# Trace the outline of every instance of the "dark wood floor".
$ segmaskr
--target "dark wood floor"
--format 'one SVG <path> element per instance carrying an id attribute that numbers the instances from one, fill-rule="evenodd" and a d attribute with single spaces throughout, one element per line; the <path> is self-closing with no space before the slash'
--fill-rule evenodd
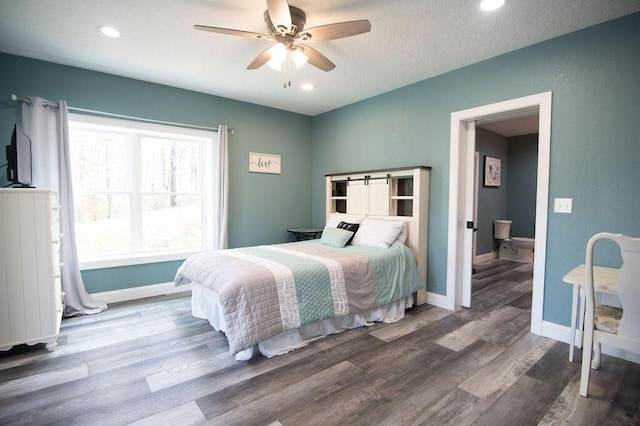
<path id="1" fill-rule="evenodd" d="M 164 425 L 168 424 L 255 425 L 406 425 L 431 424 L 527 425 L 546 424 L 638 424 L 640 417 L 640 366 L 604 355 L 601 369 L 592 375 L 590 399 L 578 396 L 580 362 L 568 363 L 568 345 L 529 333 L 531 298 L 531 265 L 494 261 L 478 266 L 474 281 L 473 307 L 455 313 L 427 305 L 411 309 L 403 321 L 344 332 L 278 358 L 236 362 L 230 355 L 223 335 L 212 330 L 206 321 L 191 317 L 189 298 L 172 296 L 114 305 L 99 315 L 64 320 L 57 350 L 49 354 L 42 348 L 17 348 L 0 356 L 0 424 Z"/>

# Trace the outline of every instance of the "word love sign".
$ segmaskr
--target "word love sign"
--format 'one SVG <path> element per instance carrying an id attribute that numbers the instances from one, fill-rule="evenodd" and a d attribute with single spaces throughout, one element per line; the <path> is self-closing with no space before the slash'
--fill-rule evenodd
<path id="1" fill-rule="evenodd" d="M 249 172 L 281 174 L 281 156 L 277 155 L 249 152 Z"/>

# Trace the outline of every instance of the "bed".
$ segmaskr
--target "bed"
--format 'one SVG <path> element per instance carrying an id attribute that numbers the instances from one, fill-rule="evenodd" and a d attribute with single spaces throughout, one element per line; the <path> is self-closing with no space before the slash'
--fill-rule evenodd
<path id="1" fill-rule="evenodd" d="M 405 309 L 414 304 L 413 294 L 424 286 L 414 255 L 406 244 L 408 223 L 400 220 L 376 219 L 335 214 L 328 220 L 321 239 L 200 253 L 187 258 L 176 273 L 175 286 L 192 284 L 192 312 L 194 316 L 207 319 L 215 329 L 224 332 L 228 340 L 230 353 L 240 360 L 249 359 L 259 352 L 268 357 L 283 354 L 324 336 L 352 328 L 370 325 L 377 321 L 392 322 L 403 318 Z"/>

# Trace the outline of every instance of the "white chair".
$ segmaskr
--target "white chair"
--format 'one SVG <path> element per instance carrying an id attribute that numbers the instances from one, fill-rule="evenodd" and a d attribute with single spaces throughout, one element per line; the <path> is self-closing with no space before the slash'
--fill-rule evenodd
<path id="1" fill-rule="evenodd" d="M 600 352 L 602 343 L 628 351 L 640 354 L 640 238 L 633 238 L 620 234 L 600 233 L 595 235 L 588 241 L 586 251 L 586 281 L 585 292 L 586 308 L 584 328 L 584 341 L 581 371 L 580 395 L 586 397 L 588 392 L 590 368 L 597 369 L 600 364 Z M 617 243 L 620 248 L 623 264 L 620 269 L 618 284 L 618 294 L 622 308 L 616 308 L 608 306 L 595 304 L 595 298 L 593 280 L 593 251 L 595 243 L 603 239 L 609 239 Z"/>

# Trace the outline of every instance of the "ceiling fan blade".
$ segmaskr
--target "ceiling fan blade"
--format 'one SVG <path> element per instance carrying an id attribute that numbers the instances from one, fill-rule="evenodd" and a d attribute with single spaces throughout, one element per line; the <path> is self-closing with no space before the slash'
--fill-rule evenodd
<path id="1" fill-rule="evenodd" d="M 254 70 L 259 68 L 268 62 L 271 58 L 270 52 L 269 52 L 271 48 L 268 48 L 261 53 L 248 65 L 247 69 L 250 70 Z"/>
<path id="2" fill-rule="evenodd" d="M 245 37 L 250 38 L 255 38 L 263 40 L 272 41 L 276 40 L 270 35 L 240 30 L 215 27 L 200 25 L 194 25 L 194 29 L 204 31 L 235 36 Z"/>
<path id="3" fill-rule="evenodd" d="M 348 37 L 369 32 L 371 29 L 371 23 L 367 20 L 358 20 L 354 21 L 351 21 L 324 25 L 310 28 L 302 33 L 299 38 L 304 41 L 309 42 L 332 40 Z"/>
<path id="4" fill-rule="evenodd" d="M 269 16 L 275 28 L 283 34 L 287 33 L 291 30 L 292 24 L 291 14 L 287 0 L 267 0 L 267 8 Z"/>
<path id="5" fill-rule="evenodd" d="M 299 45 L 303 48 L 303 52 L 308 58 L 308 63 L 326 72 L 333 70 L 337 66 L 328 59 L 328 58 L 316 50 L 308 46 Z"/>

